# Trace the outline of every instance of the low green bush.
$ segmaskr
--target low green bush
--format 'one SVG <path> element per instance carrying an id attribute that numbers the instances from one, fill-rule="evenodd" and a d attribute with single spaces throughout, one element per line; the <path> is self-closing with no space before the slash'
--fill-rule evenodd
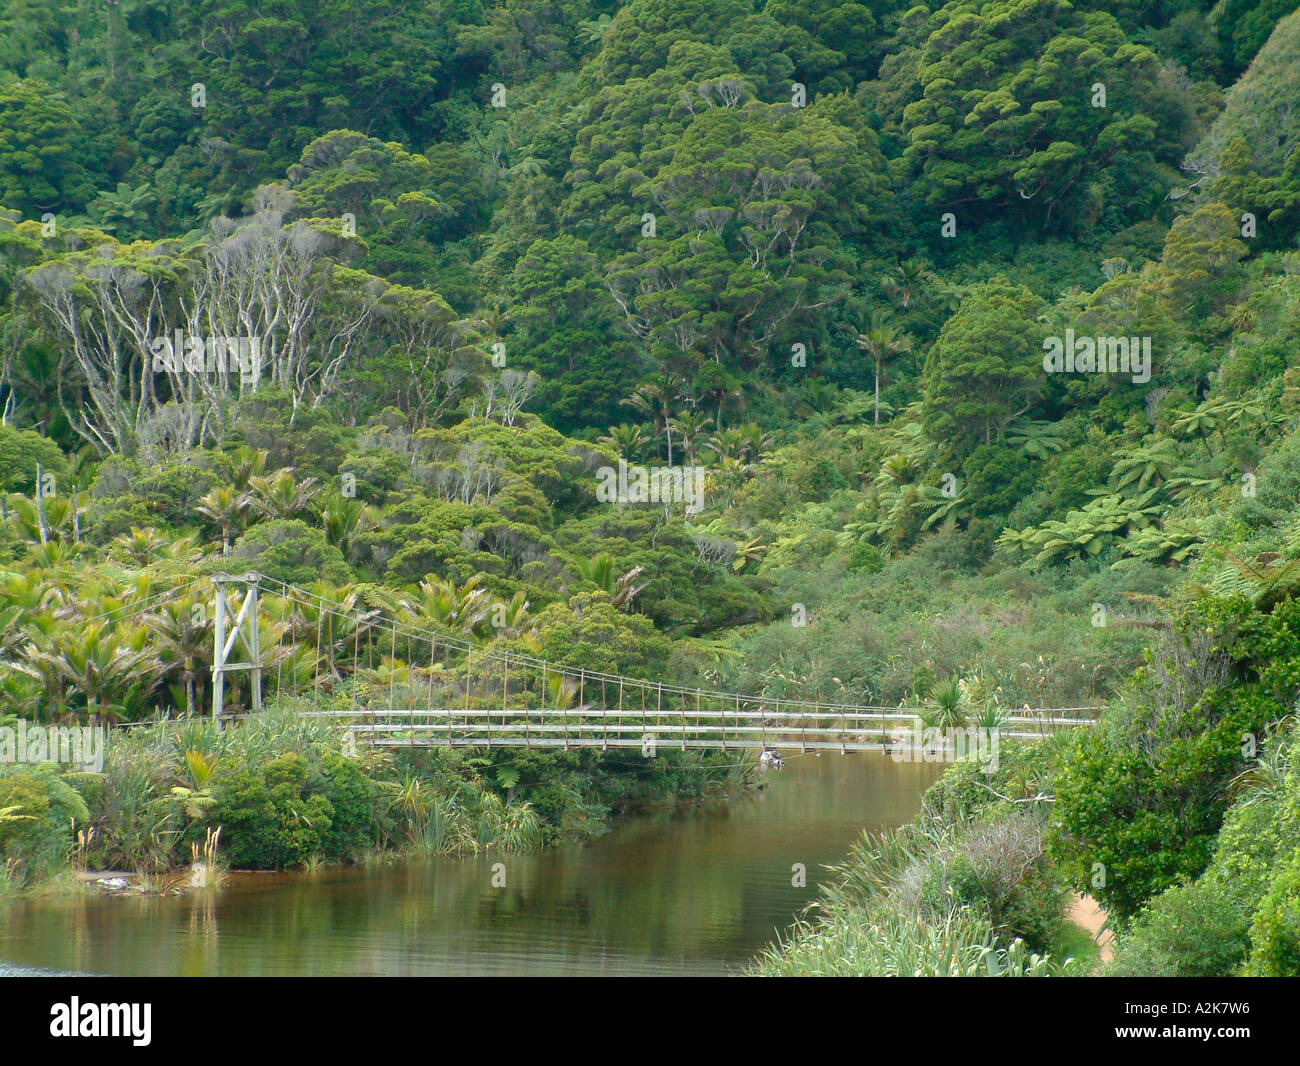
<path id="1" fill-rule="evenodd" d="M 1300 976 L 1300 848 L 1289 861 L 1279 869 L 1253 920 L 1250 931 L 1251 951 L 1246 973 L 1253 976 Z"/>
<path id="2" fill-rule="evenodd" d="M 922 898 L 925 912 L 937 919 L 954 906 L 971 908 L 986 917 L 996 935 L 1007 942 L 1020 938 L 1031 952 L 1050 953 L 1059 950 L 1064 926 L 1065 892 L 1045 858 L 1043 824 L 1033 812 L 996 812 L 980 822 L 965 826 L 950 850 L 938 850 L 930 862 Z"/>
<path id="3" fill-rule="evenodd" d="M 1220 883 L 1208 878 L 1190 884 L 1171 887 L 1152 900 L 1142 911 L 1118 942 L 1115 959 L 1106 969 L 1107 975 L 1120 976 L 1208 977 L 1229 975 L 1239 967 L 1248 949 L 1247 916 L 1237 899 Z"/>
<path id="4" fill-rule="evenodd" d="M 224 843 L 228 847 L 231 864 L 238 868 L 278 869 L 301 864 L 314 856 L 326 854 L 326 844 L 332 823 L 333 807 L 319 782 L 310 782 L 308 761 L 296 753 L 285 753 L 260 767 L 234 762 L 219 765 L 213 777 L 213 792 L 217 801 L 210 814 L 211 821 L 222 826 Z"/>
<path id="5" fill-rule="evenodd" d="M 374 781 L 368 778 L 356 761 L 333 752 L 323 755 L 320 770 L 326 782 L 327 797 L 333 810 L 328 831 L 323 834 L 323 853 L 330 857 L 353 859 L 374 842 L 377 834 L 377 820 L 376 801 L 378 789 Z"/>

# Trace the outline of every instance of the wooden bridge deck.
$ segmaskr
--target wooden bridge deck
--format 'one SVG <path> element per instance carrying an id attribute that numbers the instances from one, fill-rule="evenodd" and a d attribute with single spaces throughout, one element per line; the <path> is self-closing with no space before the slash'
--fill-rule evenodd
<path id="1" fill-rule="evenodd" d="M 879 751 L 915 745 L 921 726 L 915 711 L 819 711 L 793 716 L 751 711 L 703 710 L 686 713 L 585 708 L 572 709 L 414 709 L 396 708 L 301 712 L 303 717 L 325 718 L 341 723 L 360 741 L 378 747 L 484 747 L 715 750 L 739 749 Z M 998 740 L 1035 740 L 1065 729 L 1093 724 L 1091 719 L 1048 713 L 1007 713 L 995 731 Z M 974 744 L 982 727 L 971 723 L 965 734 Z"/>

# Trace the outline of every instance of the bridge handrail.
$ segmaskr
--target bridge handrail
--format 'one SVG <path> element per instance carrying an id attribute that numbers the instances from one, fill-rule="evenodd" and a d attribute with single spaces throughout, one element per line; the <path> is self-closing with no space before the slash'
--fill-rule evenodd
<path id="1" fill-rule="evenodd" d="M 604 720 L 612 717 L 628 719 L 713 719 L 769 722 L 771 728 L 779 728 L 793 721 L 827 721 L 843 723 L 849 721 L 872 723 L 918 720 L 921 716 L 909 708 L 885 713 L 867 712 L 820 712 L 781 716 L 776 721 L 769 717 L 770 711 L 734 711 L 725 709 L 677 710 L 651 710 L 584 707 L 572 708 L 503 708 L 497 707 L 411 708 L 357 707 L 333 710 L 299 712 L 298 717 L 341 719 L 384 717 L 391 718 L 444 716 L 458 719 L 539 715 L 557 719 L 566 717 Z M 1000 719 L 999 725 L 1026 725 L 1030 724 L 1075 725 L 1094 724 L 1092 719 L 1042 716 L 1044 715 L 1007 715 Z M 970 722 L 967 728 L 984 728 L 983 722 Z"/>

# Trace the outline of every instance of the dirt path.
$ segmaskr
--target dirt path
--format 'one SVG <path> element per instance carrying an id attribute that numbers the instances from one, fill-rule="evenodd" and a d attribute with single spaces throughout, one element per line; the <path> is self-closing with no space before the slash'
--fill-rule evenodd
<path id="1" fill-rule="evenodd" d="M 1098 944 L 1102 963 L 1108 963 L 1113 957 L 1113 935 L 1110 930 L 1101 931 L 1107 916 L 1094 899 L 1089 896 L 1073 893 L 1071 906 L 1068 913 L 1069 919 L 1088 932 Z"/>

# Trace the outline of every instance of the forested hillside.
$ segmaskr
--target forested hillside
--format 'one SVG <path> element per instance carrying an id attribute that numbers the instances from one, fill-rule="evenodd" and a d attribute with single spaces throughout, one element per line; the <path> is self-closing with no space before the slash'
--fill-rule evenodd
<path id="1" fill-rule="evenodd" d="M 952 772 L 900 847 L 827 908 L 873 942 L 913 939 L 961 911 L 955 944 L 1014 941 L 1059 957 L 1063 884 L 1091 892 L 1129 932 L 1115 964 L 1128 972 L 1296 973 L 1300 951 L 1297 792 L 1287 727 L 1300 682 L 1300 6 L 1293 0 L 929 0 L 464 0 L 6 2 L 0 27 L 0 719 L 134 721 L 210 711 L 212 626 L 202 588 L 143 618 L 129 610 L 194 575 L 253 570 L 348 608 L 373 606 L 506 648 L 593 669 L 763 695 L 882 705 L 945 701 L 985 723 L 1009 708 L 1109 704 L 1098 729 L 1008 760 L 990 791 Z M 704 798 L 724 788 L 728 773 L 696 755 L 642 769 L 589 754 L 462 757 L 367 768 L 377 798 L 363 818 L 328 737 L 287 741 L 278 772 L 208 732 L 174 740 L 161 725 L 94 785 L 0 767 L 0 830 L 15 885 L 62 862 L 77 826 L 95 825 L 103 861 L 165 866 L 222 823 L 242 865 L 279 866 L 427 836 L 440 801 L 459 803 L 465 847 L 474 821 L 520 846 L 603 831 L 611 818 L 676 792 Z M 299 798 L 318 793 L 348 834 L 262 844 L 243 804 L 290 781 Z M 267 702 L 284 709 L 321 660 L 317 621 L 269 595 L 282 662 Z M 700 468 L 702 499 L 609 501 L 601 477 L 617 466 Z M 337 700 L 399 679 L 433 685 L 419 665 L 391 658 L 381 672 L 340 672 Z M 975 844 L 992 832 L 1029 848 L 1020 882 Z M 1169 925 L 1222 929 L 1223 951 L 1193 960 Z M 832 969 L 815 930 L 771 969 Z M 128 789 L 157 804 L 152 830 L 126 814 Z M 53 842 L 3 812 L 36 803 Z M 1242 825 L 1268 818 L 1267 854 Z M 379 652 L 380 633 L 334 635 Z M 226 688 L 231 710 L 248 699 L 246 680 Z"/>

